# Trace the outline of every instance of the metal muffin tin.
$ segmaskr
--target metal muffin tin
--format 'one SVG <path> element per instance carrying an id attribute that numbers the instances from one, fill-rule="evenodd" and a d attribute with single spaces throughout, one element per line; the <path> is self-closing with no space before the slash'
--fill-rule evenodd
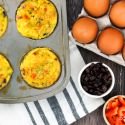
<path id="1" fill-rule="evenodd" d="M 125 61 L 122 56 L 122 53 L 120 53 L 113 55 L 109 55 L 109 56 L 102 53 L 101 52 L 98 48 L 97 45 L 97 39 L 93 42 L 89 44 L 82 44 L 77 42 L 73 39 L 72 34 L 70 34 L 70 38 L 73 42 L 74 40 L 74 43 L 80 46 L 93 52 L 101 56 L 110 60 L 123 66 L 125 66 Z M 123 29 L 118 28 L 113 25 L 112 24 L 109 18 L 109 14 L 111 6 L 116 2 L 119 0 L 110 0 L 110 6 L 108 12 L 103 16 L 98 18 L 94 18 L 94 17 L 87 15 L 89 14 L 85 11 L 84 7 L 82 10 L 80 15 L 78 16 L 81 17 L 86 16 L 92 18 L 97 21 L 97 23 L 99 27 L 99 34 L 104 28 L 109 27 L 113 27 L 121 31 L 124 35 L 125 37 L 125 28 Z"/>
<path id="2" fill-rule="evenodd" d="M 15 17 L 16 11 L 18 7 L 23 0 L 0 0 L 0 5 L 2 5 L 5 9 L 7 13 L 9 21 L 7 30 L 3 37 L 0 40 L 0 53 L 3 53 L 7 58 L 10 62 L 13 68 L 14 72 L 9 84 L 2 90 L 0 92 L 0 102 L 7 103 L 13 103 L 24 102 L 33 101 L 46 98 L 52 96 L 61 91 L 65 88 L 69 80 L 70 74 L 70 66 L 69 49 L 68 36 L 67 23 L 66 2 L 65 0 L 51 0 L 55 5 L 57 9 L 58 13 L 58 24 L 55 30 L 52 35 L 47 38 L 39 40 L 34 40 L 27 38 L 24 37 L 19 34 L 16 27 Z M 37 47 L 48 47 L 52 49 L 59 57 L 62 65 L 62 70 L 61 75 L 58 81 L 52 86 L 48 88 L 42 89 L 36 89 L 29 86 L 25 83 L 21 76 L 19 68 L 20 66 L 20 62 L 24 55 L 31 50 Z"/>

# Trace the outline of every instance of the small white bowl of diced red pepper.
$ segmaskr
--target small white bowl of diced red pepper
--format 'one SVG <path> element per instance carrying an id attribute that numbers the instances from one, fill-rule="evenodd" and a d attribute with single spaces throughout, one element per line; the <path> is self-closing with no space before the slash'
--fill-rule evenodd
<path id="1" fill-rule="evenodd" d="M 103 108 L 103 116 L 105 121 L 107 125 L 125 125 L 125 96 L 121 95 L 119 95 L 114 97 L 113 97 L 108 100 L 105 104 Z"/>

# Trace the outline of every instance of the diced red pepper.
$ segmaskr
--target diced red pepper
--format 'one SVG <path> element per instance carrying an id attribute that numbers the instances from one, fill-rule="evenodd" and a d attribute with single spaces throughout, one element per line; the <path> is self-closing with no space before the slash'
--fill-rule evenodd
<path id="1" fill-rule="evenodd" d="M 44 8 L 45 13 L 47 10 L 47 8 Z"/>
<path id="2" fill-rule="evenodd" d="M 115 108 L 110 110 L 106 112 L 106 116 L 108 117 L 113 116 L 118 114 L 118 107 Z"/>
<path id="3" fill-rule="evenodd" d="M 32 73 L 32 78 L 35 79 L 36 78 L 36 74 L 34 73 Z"/>
<path id="4" fill-rule="evenodd" d="M 125 99 L 121 96 L 118 97 L 118 98 L 121 104 L 125 106 Z"/>
<path id="5" fill-rule="evenodd" d="M 118 107 L 120 104 L 118 99 L 115 99 L 112 103 L 112 108 Z"/>
<path id="6" fill-rule="evenodd" d="M 121 106 L 118 110 L 118 116 L 121 117 L 125 117 L 125 106 Z"/>
<path id="7" fill-rule="evenodd" d="M 107 108 L 105 109 L 109 110 L 119 106 L 120 104 L 118 99 L 113 99 L 115 100 L 111 100 L 107 105 Z"/>
<path id="8" fill-rule="evenodd" d="M 112 101 L 113 100 L 109 101 L 107 105 L 106 110 L 108 110 L 112 109 Z"/>
<path id="9" fill-rule="evenodd" d="M 29 19 L 29 15 L 28 17 L 25 13 L 24 17 L 25 19 Z"/>
<path id="10" fill-rule="evenodd" d="M 123 119 L 117 116 L 116 118 L 116 122 L 115 125 L 125 125 L 123 122 Z"/>
<path id="11" fill-rule="evenodd" d="M 106 112 L 106 116 L 111 125 L 115 125 L 117 113 L 118 113 L 118 107 L 115 108 L 110 110 Z"/>

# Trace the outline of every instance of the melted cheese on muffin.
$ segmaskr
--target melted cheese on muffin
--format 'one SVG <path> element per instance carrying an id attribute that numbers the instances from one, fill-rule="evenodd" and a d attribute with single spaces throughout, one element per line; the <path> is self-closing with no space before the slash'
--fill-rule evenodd
<path id="1" fill-rule="evenodd" d="M 5 32 L 7 28 L 8 23 L 8 19 L 5 11 L 0 5 L 0 37 L 3 36 L 3 35 Z"/>
<path id="2" fill-rule="evenodd" d="M 6 58 L 2 55 L 0 53 L 0 90 L 6 86 L 10 80 L 11 76 L 12 76 L 13 70 L 10 64 Z"/>
<path id="3" fill-rule="evenodd" d="M 52 34 L 57 24 L 57 20 L 58 16 L 56 8 L 52 2 L 48 0 L 25 0 L 19 7 L 17 10 L 16 18 L 17 28 L 19 32 L 23 36 L 34 39 L 40 39 L 45 38 Z"/>
<path id="4" fill-rule="evenodd" d="M 32 50 L 28 53 L 28 54 L 24 56 L 24 58 L 21 63 L 20 68 L 21 74 L 24 80 L 31 86 L 37 88 L 45 88 L 50 86 L 54 84 L 58 79 L 60 75 L 61 71 L 61 64 L 57 56 L 54 54 L 50 48 L 36 48 Z"/>

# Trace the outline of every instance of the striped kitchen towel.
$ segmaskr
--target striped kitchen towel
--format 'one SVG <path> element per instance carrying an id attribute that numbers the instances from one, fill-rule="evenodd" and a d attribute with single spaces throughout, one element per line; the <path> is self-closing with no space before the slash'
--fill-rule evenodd
<path id="1" fill-rule="evenodd" d="M 56 95 L 47 99 L 21 104 L 0 104 L 0 125 L 67 125 L 72 123 L 98 108 L 100 106 L 104 103 L 103 99 L 92 99 L 82 94 L 79 89 L 77 80 L 78 74 L 80 70 L 85 64 L 75 44 L 71 42 L 70 43 L 71 71 L 71 75 L 70 80 L 67 86 L 63 91 Z"/>

